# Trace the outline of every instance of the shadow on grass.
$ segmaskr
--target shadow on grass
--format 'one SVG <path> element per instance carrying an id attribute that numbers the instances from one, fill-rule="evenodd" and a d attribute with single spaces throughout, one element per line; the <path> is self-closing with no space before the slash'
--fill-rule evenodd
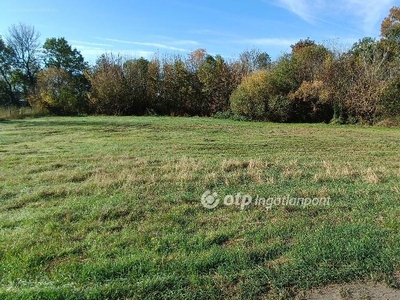
<path id="1" fill-rule="evenodd" d="M 139 117 L 138 118 L 134 117 L 130 119 L 126 117 L 102 117 L 104 116 L 97 117 L 89 116 L 91 117 L 84 116 L 62 117 L 41 117 L 18 119 L 9 119 L 1 118 L 0 121 L 9 124 L 25 127 L 59 127 L 57 126 L 66 127 L 97 127 L 104 131 L 110 131 L 110 128 L 127 127 L 138 128 L 142 128 L 154 126 L 154 125 L 152 120 Z"/>

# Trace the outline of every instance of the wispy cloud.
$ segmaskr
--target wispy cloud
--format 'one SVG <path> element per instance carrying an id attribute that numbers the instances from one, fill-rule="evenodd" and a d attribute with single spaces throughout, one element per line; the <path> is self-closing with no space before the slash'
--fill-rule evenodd
<path id="1" fill-rule="evenodd" d="M 160 43 L 165 44 L 169 46 L 194 46 L 199 45 L 199 42 L 194 40 L 184 39 L 178 40 L 175 38 L 169 36 L 161 35 L 152 35 L 151 38 L 157 40 L 159 44 Z"/>
<path id="2" fill-rule="evenodd" d="M 173 44 L 178 45 L 195 46 L 199 45 L 199 42 L 191 40 L 180 40 L 176 41 L 173 41 Z"/>
<path id="3" fill-rule="evenodd" d="M 311 13 L 312 9 L 312 5 L 313 1 L 301 0 L 278 0 L 278 5 L 285 8 L 293 13 L 297 15 L 301 18 L 310 23 L 314 23 L 315 20 Z"/>
<path id="4" fill-rule="evenodd" d="M 256 38 L 252 39 L 245 39 L 237 41 L 239 43 L 248 44 L 258 46 L 276 46 L 287 47 L 296 43 L 297 40 L 286 39 L 274 38 Z"/>
<path id="5" fill-rule="evenodd" d="M 99 43 L 94 43 L 82 41 L 76 40 L 70 40 L 71 43 L 81 45 L 97 46 L 100 47 L 110 47 L 113 45 L 109 44 Z"/>
<path id="6" fill-rule="evenodd" d="M 153 51 L 148 51 L 140 49 L 121 49 L 115 48 L 110 45 L 104 44 L 83 42 L 77 41 L 71 41 L 72 46 L 79 50 L 84 57 L 91 63 L 95 62 L 97 58 L 106 53 L 115 53 L 123 56 L 132 57 L 143 57 L 149 59 L 156 53 Z"/>
<path id="7" fill-rule="evenodd" d="M 341 3 L 346 6 L 347 11 L 352 13 L 357 16 L 361 18 L 362 26 L 365 32 L 371 32 L 378 23 L 389 13 L 389 9 L 395 4 L 393 0 L 348 0 Z"/>
<path id="8" fill-rule="evenodd" d="M 168 45 L 159 43 L 149 42 L 140 42 L 124 40 L 110 38 L 106 38 L 94 37 L 98 40 L 111 42 L 125 44 L 135 45 L 140 46 L 153 47 L 159 49 L 163 49 L 175 51 L 184 52 L 188 52 L 188 50 L 186 49 Z"/>
<path id="9" fill-rule="evenodd" d="M 349 21 L 352 21 L 357 24 L 359 22 L 358 27 L 366 33 L 369 34 L 373 33 L 379 23 L 388 12 L 391 7 L 395 4 L 395 0 L 338 0 L 334 1 L 328 0 L 274 0 L 266 2 L 277 5 L 285 9 L 290 11 L 298 16 L 302 19 L 311 24 L 315 24 L 319 22 L 323 22 L 343 27 L 343 25 L 330 22 L 329 20 L 330 15 L 335 14 L 340 14 L 347 17 Z"/>
<path id="10" fill-rule="evenodd" d="M 228 37 L 233 37 L 237 35 L 234 35 L 234 34 L 221 31 L 214 30 L 210 29 L 199 29 L 195 30 L 190 30 L 186 32 L 190 34 L 204 35 L 209 36 Z"/>

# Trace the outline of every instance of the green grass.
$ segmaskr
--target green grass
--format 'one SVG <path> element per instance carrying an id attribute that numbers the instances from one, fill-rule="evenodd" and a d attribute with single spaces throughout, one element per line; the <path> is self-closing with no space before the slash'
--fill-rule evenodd
<path id="1" fill-rule="evenodd" d="M 289 298 L 304 290 L 323 285 L 362 279 L 372 279 L 393 283 L 393 274 L 399 271 L 400 253 L 400 129 L 366 127 L 256 123 L 196 118 L 138 117 L 95 117 L 49 118 L 0 121 L 0 299 L 154 299 Z M 225 195 L 240 193 L 257 197 L 330 197 L 329 206 L 274 206 L 270 209 L 252 204 L 242 210 L 237 206 L 226 206 L 221 202 Z M 200 200 L 206 190 L 218 193 L 221 204 L 211 211 L 203 207 Z"/>

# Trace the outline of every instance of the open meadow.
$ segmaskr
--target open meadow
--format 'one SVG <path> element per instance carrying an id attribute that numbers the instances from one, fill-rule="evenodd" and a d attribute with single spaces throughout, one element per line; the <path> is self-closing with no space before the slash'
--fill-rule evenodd
<path id="1" fill-rule="evenodd" d="M 400 128 L 389 128 L 316 124 L 281 124 L 235 121 L 206 118 L 138 117 L 45 117 L 37 119 L 0 120 L 0 299 L 218 299 L 227 298 L 250 299 L 288 299 L 314 287 L 360 280 L 375 280 L 395 288 L 400 264 Z M 217 206 L 210 210 L 205 205 Z"/>

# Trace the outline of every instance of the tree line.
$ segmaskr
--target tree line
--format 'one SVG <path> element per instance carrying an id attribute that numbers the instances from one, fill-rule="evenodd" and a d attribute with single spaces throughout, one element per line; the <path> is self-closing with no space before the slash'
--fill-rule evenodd
<path id="1" fill-rule="evenodd" d="M 291 52 L 283 55 L 273 62 L 267 53 L 256 49 L 242 52 L 238 58 L 228 60 L 219 55 L 210 55 L 203 49 L 196 50 L 186 56 L 176 55 L 155 56 L 151 59 L 125 57 L 111 53 L 102 54 L 93 65 L 89 65 L 78 50 L 72 48 L 65 38 L 49 38 L 42 46 L 39 41 L 40 36 L 34 27 L 22 23 L 11 26 L 5 38 L 0 37 L 0 105 L 7 106 L 27 105 L 44 109 L 56 115 L 94 114 L 117 115 L 136 115 L 155 114 L 159 115 L 241 117 L 253 120 L 262 120 L 280 122 L 305 122 L 374 123 L 382 119 L 400 116 L 400 7 L 393 7 L 381 24 L 381 39 L 363 38 L 345 52 L 313 41 L 308 38 L 291 46 Z"/>

